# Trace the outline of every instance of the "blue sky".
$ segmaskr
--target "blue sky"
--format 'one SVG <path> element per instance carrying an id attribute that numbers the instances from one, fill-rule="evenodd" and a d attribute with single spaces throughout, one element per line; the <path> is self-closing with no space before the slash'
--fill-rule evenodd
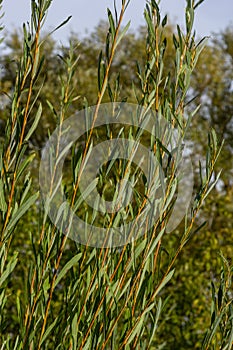
<path id="1" fill-rule="evenodd" d="M 69 32 L 72 30 L 83 35 L 86 31 L 91 32 L 101 19 L 106 19 L 106 7 L 112 8 L 113 0 L 54 0 L 49 12 L 45 29 L 51 29 L 59 24 L 70 15 L 73 15 L 70 23 L 56 33 L 53 37 L 60 41 L 65 42 Z M 195 27 L 199 36 L 209 35 L 213 32 L 217 32 L 225 28 L 228 24 L 233 23 L 233 0 L 205 0 L 197 11 L 195 23 Z M 23 22 L 28 21 L 30 12 L 30 0 L 3 0 L 3 8 L 5 15 L 2 21 L 8 29 L 22 26 Z M 161 0 L 160 5 L 163 14 L 168 13 L 170 18 L 182 25 L 184 24 L 184 14 L 185 0 Z M 146 0 L 131 0 L 124 22 L 131 20 L 131 27 L 134 31 L 140 25 L 144 23 L 143 12 Z M 122 0 L 116 0 L 119 5 Z"/>

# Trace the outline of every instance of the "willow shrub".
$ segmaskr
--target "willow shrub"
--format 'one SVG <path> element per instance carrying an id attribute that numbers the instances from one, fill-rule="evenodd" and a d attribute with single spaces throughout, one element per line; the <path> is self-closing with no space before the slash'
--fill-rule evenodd
<path id="1" fill-rule="evenodd" d="M 138 78 L 138 86 L 133 86 L 139 112 L 153 110 L 156 123 L 162 115 L 169 124 L 170 131 L 178 134 L 179 144 L 172 150 L 167 148 L 164 139 L 164 134 L 156 135 L 141 131 L 135 126 L 114 127 L 106 122 L 104 127 L 95 127 L 104 97 L 108 96 L 109 101 L 121 111 L 123 104 L 116 104 L 120 88 L 120 78 L 111 81 L 111 66 L 121 40 L 126 33 L 129 25 L 121 29 L 128 2 L 122 0 L 120 12 L 115 8 L 114 16 L 108 9 L 109 30 L 106 36 L 106 49 L 100 53 L 98 65 L 98 95 L 91 126 L 80 142 L 76 142 L 67 162 L 72 165 L 63 182 L 59 182 L 55 192 L 61 188 L 70 204 L 88 225 L 110 229 L 119 227 L 119 223 L 132 220 L 143 214 L 143 206 L 148 200 L 148 182 L 138 166 L 121 158 L 103 165 L 99 174 L 98 190 L 108 201 L 114 196 L 113 185 L 126 178 L 127 170 L 131 166 L 129 173 L 135 186 L 132 200 L 119 212 L 110 213 L 91 209 L 84 201 L 79 187 L 81 174 L 94 144 L 105 137 L 109 140 L 123 138 L 130 141 L 135 137 L 138 142 L 144 142 L 153 152 L 158 163 L 166 175 L 166 181 L 157 173 L 163 193 L 162 200 L 158 198 L 159 214 L 152 227 L 148 225 L 137 239 L 126 241 L 122 247 L 97 246 L 82 245 L 60 231 L 55 220 L 49 216 L 50 192 L 41 199 L 39 192 L 35 191 L 36 179 L 30 172 L 35 156 L 30 147 L 30 139 L 43 115 L 43 107 L 40 102 L 40 94 L 44 85 L 37 85 L 43 64 L 43 57 L 40 53 L 45 39 L 40 39 L 41 29 L 51 4 L 50 0 L 31 1 L 31 24 L 23 27 L 24 39 L 21 58 L 17 63 L 17 77 L 10 96 L 11 110 L 5 128 L 5 136 L 0 149 L 0 200 L 1 222 L 0 251 L 0 326 L 1 349 L 153 349 L 166 348 L 166 339 L 158 339 L 160 323 L 165 319 L 164 311 L 167 299 L 163 300 L 163 290 L 175 274 L 175 263 L 191 237 L 199 230 L 194 224 L 204 200 L 215 185 L 212 181 L 215 163 L 220 151 L 216 134 L 212 129 L 208 135 L 206 163 L 201 169 L 198 190 L 193 196 L 190 206 L 186 208 L 183 229 L 179 231 L 178 243 L 169 254 L 164 254 L 163 242 L 165 235 L 173 235 L 167 228 L 178 191 L 179 179 L 177 172 L 180 150 L 195 113 L 186 113 L 187 95 L 192 72 L 203 48 L 204 40 L 196 43 L 193 28 L 194 12 L 201 2 L 186 1 L 186 29 L 184 33 L 179 26 L 173 37 L 174 51 L 174 71 L 164 77 L 163 68 L 166 45 L 165 29 L 167 24 L 167 17 L 162 19 L 158 4 L 153 0 L 145 6 L 145 17 L 147 28 L 147 38 L 145 46 L 147 60 L 142 67 L 138 65 L 135 74 Z M 203 338 L 203 349 L 231 349 L 233 339 L 231 280 L 232 269 L 223 258 L 223 269 L 220 286 L 212 286 L 213 301 L 210 327 Z M 72 45 L 68 55 L 62 58 L 67 73 L 61 77 L 60 109 L 55 111 L 52 101 L 48 101 L 58 126 L 58 146 L 63 125 L 69 116 L 69 108 L 78 98 L 72 78 L 78 63 Z M 32 221 L 26 225 L 30 236 L 30 245 L 17 246 L 13 245 L 15 235 L 27 228 L 23 218 L 28 218 Z M 44 176 L 48 170 L 53 174 L 62 155 L 55 153 L 51 169 L 44 169 Z M 89 107 L 86 99 L 84 116 L 88 116 Z M 62 205 L 55 208 L 61 217 Z M 23 275 L 18 267 L 24 270 Z"/>

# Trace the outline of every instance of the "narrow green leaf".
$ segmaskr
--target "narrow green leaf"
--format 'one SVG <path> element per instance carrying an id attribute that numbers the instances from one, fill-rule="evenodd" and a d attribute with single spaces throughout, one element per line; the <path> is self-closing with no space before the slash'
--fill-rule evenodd
<path id="1" fill-rule="evenodd" d="M 195 4 L 194 9 L 194 10 L 200 5 L 201 5 L 204 0 L 200 0 Z"/>
<path id="2" fill-rule="evenodd" d="M 7 231 L 9 231 L 14 228 L 14 227 L 20 219 L 27 211 L 35 202 L 38 198 L 39 194 L 39 192 L 38 192 L 33 195 L 25 202 L 24 203 L 21 207 L 19 207 L 12 217 L 7 227 Z"/>
<path id="3" fill-rule="evenodd" d="M 16 265 L 18 260 L 17 255 L 18 257 L 18 253 L 14 253 L 13 257 L 11 258 L 6 267 L 5 270 L 0 277 L 0 288 L 1 288 L 3 284 L 8 277 L 12 272 L 14 269 Z"/>
<path id="4" fill-rule="evenodd" d="M 153 295 L 154 296 L 158 295 L 158 294 L 165 286 L 171 279 L 173 277 L 175 270 L 176 269 L 174 269 L 170 271 L 167 275 L 162 281 L 162 283 L 160 283 L 155 292 Z"/>
<path id="5" fill-rule="evenodd" d="M 223 309 L 223 310 L 215 319 L 211 327 L 211 328 L 206 337 L 203 345 L 204 345 L 203 349 L 208 349 L 211 342 L 216 333 L 218 327 L 220 323 L 225 312 L 225 309 Z"/>
<path id="6" fill-rule="evenodd" d="M 82 255 L 82 253 L 80 253 L 76 255 L 68 261 L 59 273 L 57 278 L 55 282 L 55 288 L 61 280 L 65 275 L 80 259 Z"/>
<path id="7" fill-rule="evenodd" d="M 74 208 L 74 212 L 78 209 L 81 204 L 82 204 L 86 197 L 88 197 L 93 191 L 96 187 L 98 183 L 98 179 L 97 178 L 95 179 L 89 184 L 85 190 L 81 192 L 81 196 L 80 196 L 75 204 Z"/>
<path id="8" fill-rule="evenodd" d="M 156 316 L 152 327 L 150 341 L 148 347 L 149 348 L 151 344 L 152 340 L 153 342 L 155 332 L 158 326 L 158 323 L 162 308 L 162 300 L 163 299 L 159 298 L 157 307 Z"/>
<path id="9" fill-rule="evenodd" d="M 5 199 L 4 188 L 2 179 L 0 177 L 0 212 L 1 210 L 4 214 L 7 210 L 7 205 Z"/>
<path id="10" fill-rule="evenodd" d="M 166 14 L 162 21 L 162 27 L 165 27 L 167 23 L 167 16 Z"/>
<path id="11" fill-rule="evenodd" d="M 194 9 L 190 7 L 189 6 L 186 10 L 186 27 L 187 33 L 190 33 L 192 31 L 194 20 Z"/>
<path id="12" fill-rule="evenodd" d="M 46 330 L 42 338 L 40 345 L 42 345 L 44 341 L 48 338 L 49 334 L 51 333 L 57 322 L 58 318 L 55 318 L 55 319 L 52 323 Z"/>
<path id="13" fill-rule="evenodd" d="M 138 323 L 134 327 L 128 339 L 127 340 L 127 345 L 128 345 L 133 341 L 137 334 L 138 335 L 141 331 L 143 327 L 145 327 L 144 321 L 145 315 L 144 313 L 139 319 Z"/>
<path id="14" fill-rule="evenodd" d="M 155 31 L 152 20 L 150 16 L 150 15 L 146 9 L 144 12 L 145 19 L 147 23 L 149 32 L 153 40 L 155 40 L 156 36 L 155 35 Z"/>
<path id="15" fill-rule="evenodd" d="M 27 134 L 25 138 L 25 141 L 28 141 L 36 129 L 38 125 L 39 121 L 41 117 L 42 111 L 42 104 L 40 103 L 34 120 L 32 125 Z"/>
<path id="16" fill-rule="evenodd" d="M 49 35 L 53 34 L 53 33 L 69 22 L 72 17 L 71 15 L 69 16 L 67 16 L 69 17 L 65 20 L 59 25 L 51 32 L 50 33 Z"/>
<path id="17" fill-rule="evenodd" d="M 114 20 L 111 12 L 109 8 L 107 8 L 108 16 L 110 26 L 110 30 L 112 39 L 113 42 L 115 36 L 116 30 Z"/>
<path id="18" fill-rule="evenodd" d="M 130 26 L 131 21 L 130 20 L 120 33 L 116 41 L 116 43 L 115 48 L 116 48 L 122 39 L 124 37 Z"/>
<path id="19" fill-rule="evenodd" d="M 73 345 L 73 349 L 77 349 L 77 339 L 78 331 L 77 324 L 78 314 L 76 313 L 72 321 L 71 329 L 72 333 Z"/>
<path id="20" fill-rule="evenodd" d="M 157 236 L 153 242 L 149 251 L 146 257 L 146 261 L 154 251 L 162 237 L 165 231 L 165 228 L 163 228 Z"/>
<path id="21" fill-rule="evenodd" d="M 98 66 L 98 87 L 99 91 L 101 91 L 103 84 L 105 76 L 106 71 L 105 62 L 103 58 L 103 55 L 102 50 L 99 55 Z"/>
<path id="22" fill-rule="evenodd" d="M 22 174 L 24 171 L 33 160 L 35 157 L 35 153 L 30 154 L 32 155 L 27 156 L 27 157 L 22 163 L 19 168 L 17 172 L 16 181 L 17 182 L 20 178 Z"/>

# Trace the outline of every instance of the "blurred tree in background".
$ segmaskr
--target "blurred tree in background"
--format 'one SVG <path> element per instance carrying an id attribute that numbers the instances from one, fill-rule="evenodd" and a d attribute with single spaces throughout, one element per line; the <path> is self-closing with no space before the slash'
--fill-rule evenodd
<path id="1" fill-rule="evenodd" d="M 198 233 L 193 236 L 176 267 L 176 275 L 163 293 L 164 298 L 168 297 L 166 308 L 167 316 L 160 325 L 156 335 L 158 342 L 162 344 L 165 338 L 167 343 L 165 348 L 175 350 L 200 349 L 204 334 L 211 321 L 209 311 L 211 304 L 210 280 L 220 276 L 221 265 L 220 250 L 230 262 L 233 255 L 233 68 L 233 27 L 227 27 L 222 33 L 213 34 L 201 55 L 191 81 L 190 100 L 186 102 L 189 109 L 199 108 L 191 127 L 192 148 L 196 151 L 195 157 L 204 158 L 206 153 L 206 135 L 203 131 L 213 127 L 216 131 L 219 141 L 226 139 L 213 176 L 213 180 L 219 170 L 223 169 L 221 180 L 206 200 L 205 206 L 198 218 L 197 226 L 207 222 Z M 71 45 L 75 57 L 79 58 L 78 64 L 72 75 L 74 92 L 77 97 L 69 105 L 67 117 L 87 105 L 95 105 L 98 92 L 98 73 L 97 69 L 100 50 L 105 50 L 105 38 L 108 27 L 108 23 L 103 22 L 87 37 L 81 38 L 72 32 L 66 45 L 61 47 L 48 36 L 41 52 L 44 62 L 38 83 L 33 90 L 34 97 L 38 94 L 39 86 L 44 83 L 39 98 L 33 107 L 36 112 L 40 102 L 43 107 L 43 117 L 40 121 L 37 130 L 32 136 L 29 147 L 37 152 L 38 162 L 41 156 L 40 151 L 48 137 L 48 131 L 52 132 L 57 124 L 56 116 L 61 108 L 61 80 L 65 78 L 64 62 L 69 55 Z M 130 32 L 123 38 L 111 68 L 111 76 L 102 101 L 124 101 L 136 103 L 143 98 L 140 88 L 139 73 L 148 55 L 146 44 L 147 40 L 146 27 L 140 27 L 137 33 Z M 22 33 L 17 31 L 7 36 L 5 43 L 5 54 L 1 55 L 0 138 L 4 139 L 3 131 L 10 111 L 10 97 L 18 68 L 17 62 L 21 53 Z M 15 247 L 25 244 L 24 248 L 30 245 L 27 226 L 31 223 L 38 208 L 34 209 L 26 214 L 23 221 L 16 228 L 17 233 L 13 243 Z M 165 75 L 175 71 L 172 58 L 174 54 L 173 40 L 174 26 L 169 24 L 166 28 L 167 47 L 164 63 Z M 169 255 L 177 240 L 184 226 L 183 222 L 171 236 L 167 237 L 160 253 Z M 36 175 L 38 163 L 32 167 L 34 173 L 34 187 L 38 186 Z M 19 293 L 24 287 L 19 280 L 14 288 Z M 28 129 L 32 123 L 33 118 L 28 124 Z M 13 314 L 16 310 L 9 310 Z M 73 243 L 69 243 L 72 249 Z"/>

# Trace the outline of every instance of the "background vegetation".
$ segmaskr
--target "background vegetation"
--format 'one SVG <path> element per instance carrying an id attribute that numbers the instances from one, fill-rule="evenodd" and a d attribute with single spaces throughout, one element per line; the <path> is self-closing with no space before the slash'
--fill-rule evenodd
<path id="1" fill-rule="evenodd" d="M 72 32 L 67 46 L 60 47 L 52 38 L 40 31 L 51 1 L 46 0 L 31 1 L 32 19 L 30 24 L 4 38 L 1 56 L 0 135 L 0 315 L 0 349 L 226 349 L 231 350 L 233 342 L 232 278 L 233 194 L 233 29 L 230 25 L 223 32 L 214 34 L 207 42 L 196 38 L 193 28 L 193 16 L 199 3 L 187 0 L 185 32 L 161 17 L 157 1 L 150 1 L 145 10 L 145 25 L 135 33 L 122 29 L 122 20 L 128 4 L 123 0 L 119 14 L 108 13 L 108 20 L 101 23 L 88 37 L 80 38 Z M 166 117 L 182 135 L 188 135 L 195 174 L 195 185 L 192 204 L 183 222 L 171 233 L 166 233 L 166 225 L 173 202 L 168 202 L 168 207 L 153 228 L 138 240 L 120 249 L 100 249 L 79 245 L 60 233 L 49 219 L 39 194 L 38 169 L 42 149 L 50 133 L 76 111 L 88 106 L 115 101 L 126 101 L 152 108 Z M 67 197 L 74 206 L 79 199 L 78 187 L 80 167 L 90 146 L 90 139 L 84 137 L 74 147 L 67 162 L 70 172 L 66 180 Z M 111 126 L 106 129 L 93 130 L 89 136 L 96 142 L 104 137 L 110 139 L 116 136 Z M 110 172 L 112 181 L 124 176 L 124 165 L 115 164 Z M 166 155 L 158 141 L 156 145 L 162 166 Z M 90 209 L 83 204 L 77 213 L 83 218 Z M 172 166 L 168 165 L 172 180 L 168 188 L 168 197 L 174 183 Z M 115 218 L 104 217 L 106 227 L 113 225 Z M 135 130 L 124 130 L 124 137 L 128 138 Z M 107 186 L 106 196 L 111 195 L 108 185 L 109 178 L 101 186 Z M 140 141 L 148 143 L 148 135 L 142 135 Z M 135 176 L 146 186 L 142 176 L 135 172 Z M 139 195 L 135 200 L 139 208 L 142 199 Z M 220 181 L 215 185 L 222 168 Z"/>

